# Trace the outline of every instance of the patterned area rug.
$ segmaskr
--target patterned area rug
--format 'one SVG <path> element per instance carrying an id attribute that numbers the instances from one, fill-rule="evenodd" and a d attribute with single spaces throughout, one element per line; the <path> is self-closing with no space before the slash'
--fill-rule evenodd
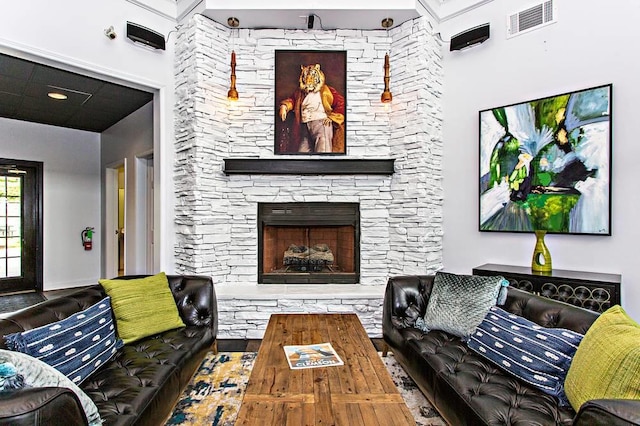
<path id="1" fill-rule="evenodd" d="M 408 407 L 412 413 L 416 421 L 416 426 L 446 426 L 447 424 L 428 401 L 411 378 L 406 373 L 394 358 L 392 353 L 389 353 L 387 357 L 382 357 L 383 362 L 387 368 L 394 382 Z"/>
<path id="2" fill-rule="evenodd" d="M 253 352 L 221 352 L 216 355 L 209 353 L 194 376 L 190 384 L 186 387 L 166 425 L 199 426 L 233 426 L 242 400 L 247 382 L 257 354 Z M 446 424 L 393 357 L 390 353 L 383 360 L 395 383 L 415 418 L 417 426 L 442 426 Z"/>

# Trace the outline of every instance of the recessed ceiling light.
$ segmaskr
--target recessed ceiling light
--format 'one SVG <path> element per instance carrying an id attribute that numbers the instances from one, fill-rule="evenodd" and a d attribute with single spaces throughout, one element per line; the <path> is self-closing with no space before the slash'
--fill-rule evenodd
<path id="1" fill-rule="evenodd" d="M 57 100 L 65 100 L 67 99 L 67 95 L 57 92 L 49 92 L 48 95 L 51 98 Z"/>

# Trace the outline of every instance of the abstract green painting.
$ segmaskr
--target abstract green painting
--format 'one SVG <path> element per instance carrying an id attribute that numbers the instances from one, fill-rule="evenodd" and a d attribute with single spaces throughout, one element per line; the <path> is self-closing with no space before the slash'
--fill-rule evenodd
<path id="1" fill-rule="evenodd" d="M 479 229 L 483 231 L 528 232 L 543 230 L 552 233 L 611 235 L 611 186 L 612 84 L 601 86 L 480 111 L 479 116 L 480 150 L 480 187 Z"/>

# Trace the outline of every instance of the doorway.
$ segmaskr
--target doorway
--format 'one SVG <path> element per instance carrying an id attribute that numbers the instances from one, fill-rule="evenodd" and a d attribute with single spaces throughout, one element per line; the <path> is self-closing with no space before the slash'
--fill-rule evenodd
<path id="1" fill-rule="evenodd" d="M 106 191 L 105 218 L 105 270 L 106 276 L 110 278 L 124 275 L 126 268 L 126 256 L 125 227 L 126 219 L 125 215 L 126 209 L 126 170 L 124 161 L 119 163 L 111 165 L 105 171 L 105 193 Z"/>
<path id="2" fill-rule="evenodd" d="M 105 168 L 105 273 L 107 277 L 113 277 L 125 275 L 150 274 L 154 271 L 154 178 L 153 152 L 151 151 L 110 164 Z"/>
<path id="3" fill-rule="evenodd" d="M 139 258 L 140 267 L 143 273 L 150 274 L 154 272 L 154 253 L 155 251 L 154 240 L 154 163 L 153 151 L 136 156 L 136 198 L 138 203 L 136 206 L 136 214 L 137 224 L 136 228 L 138 235 L 136 236 L 137 246 L 137 255 Z"/>
<path id="4" fill-rule="evenodd" d="M 43 287 L 42 249 L 43 223 L 42 205 L 43 175 L 43 163 L 39 162 L 5 159 L 0 159 L 0 293 L 4 294 L 17 292 L 42 291 Z"/>
<path id="5" fill-rule="evenodd" d="M 125 170 L 124 166 L 120 166 L 117 170 L 118 182 L 117 213 L 117 228 L 115 232 L 118 241 L 117 246 L 118 247 L 117 251 L 118 265 L 117 276 L 123 276 L 125 269 L 125 202 L 126 198 L 125 193 Z"/>

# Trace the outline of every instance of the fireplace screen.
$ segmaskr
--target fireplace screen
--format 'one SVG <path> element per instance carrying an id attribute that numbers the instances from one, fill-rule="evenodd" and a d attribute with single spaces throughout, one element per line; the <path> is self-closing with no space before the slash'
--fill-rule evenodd
<path id="1" fill-rule="evenodd" d="M 259 283 L 296 283 L 300 284 L 317 283 L 358 283 L 359 276 L 359 205 L 355 203 L 267 203 L 259 205 Z"/>

